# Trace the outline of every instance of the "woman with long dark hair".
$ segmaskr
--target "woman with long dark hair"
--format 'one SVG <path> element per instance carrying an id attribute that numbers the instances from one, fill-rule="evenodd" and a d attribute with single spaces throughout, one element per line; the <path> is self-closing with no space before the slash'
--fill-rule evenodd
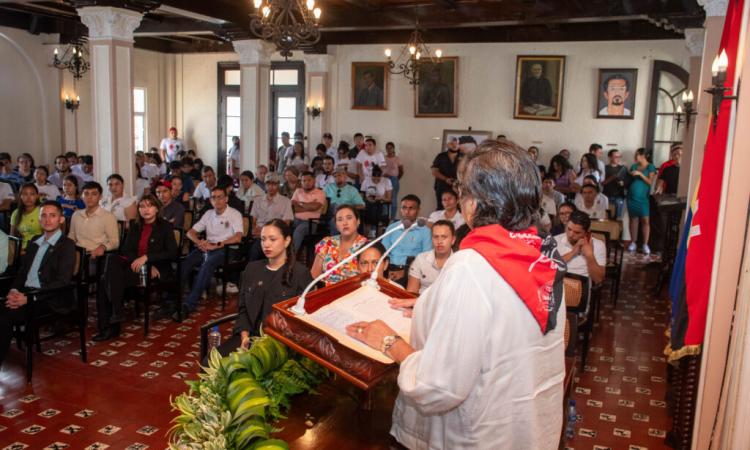
<path id="1" fill-rule="evenodd" d="M 311 276 L 316 277 L 328 270 L 355 252 L 368 241 L 366 237 L 359 234 L 358 230 L 360 223 L 358 213 L 354 206 L 344 204 L 337 207 L 334 215 L 336 228 L 339 233 L 338 235 L 325 237 L 315 246 L 315 258 L 311 271 Z M 327 286 L 359 274 L 358 268 L 355 261 L 351 261 L 332 273 L 323 281 Z"/>
<path id="2" fill-rule="evenodd" d="M 11 216 L 11 224 L 10 235 L 20 237 L 21 239 L 21 251 L 24 252 L 28 243 L 33 237 L 42 234 L 42 229 L 39 220 L 39 195 L 37 187 L 34 183 L 26 183 L 21 188 L 18 195 L 18 206 Z"/>
<path id="3" fill-rule="evenodd" d="M 168 279 L 174 277 L 171 263 L 177 256 L 177 244 L 174 237 L 172 225 L 161 217 L 161 204 L 152 194 L 147 194 L 137 203 L 138 217 L 131 221 L 125 241 L 120 253 L 107 255 L 101 280 L 98 284 L 97 306 L 98 316 L 98 333 L 93 337 L 93 341 L 103 341 L 119 336 L 120 324 L 123 320 L 123 295 L 126 288 L 136 286 L 144 275 L 150 278 Z M 142 273 L 143 268 L 147 263 L 151 263 L 150 273 Z"/>
<path id="4" fill-rule="evenodd" d="M 573 194 L 577 192 L 580 187 L 576 182 L 576 176 L 570 163 L 566 158 L 559 154 L 552 157 L 550 162 L 548 174 L 553 176 L 555 180 L 555 190 L 564 194 Z"/>
<path id="5" fill-rule="evenodd" d="M 601 183 L 603 174 L 601 174 L 598 168 L 598 163 L 596 157 L 591 153 L 587 153 L 582 156 L 580 164 L 580 169 L 577 175 L 576 182 L 579 186 L 583 186 L 585 177 L 589 176 L 593 176 L 596 180 L 597 184 Z"/>
<path id="6" fill-rule="evenodd" d="M 70 220 L 75 211 L 85 208 L 85 204 L 80 196 L 78 181 L 78 177 L 74 175 L 67 175 L 63 181 L 63 190 L 62 195 L 58 196 L 57 201 L 62 206 L 65 219 Z"/>
<path id="7" fill-rule="evenodd" d="M 293 152 L 287 159 L 286 163 L 286 167 L 294 167 L 301 172 L 307 170 L 309 166 L 309 159 L 305 152 L 304 146 L 302 142 L 296 141 L 293 147 Z"/>
<path id="8" fill-rule="evenodd" d="M 292 229 L 283 220 L 274 219 L 262 226 L 260 240 L 265 259 L 249 262 L 242 275 L 240 291 L 238 317 L 235 323 L 232 337 L 217 348 L 224 357 L 238 348 L 249 348 L 251 336 L 257 336 L 263 321 L 270 312 L 272 305 L 301 294 L 312 280 L 309 272 L 305 266 L 295 260 L 292 242 Z"/>

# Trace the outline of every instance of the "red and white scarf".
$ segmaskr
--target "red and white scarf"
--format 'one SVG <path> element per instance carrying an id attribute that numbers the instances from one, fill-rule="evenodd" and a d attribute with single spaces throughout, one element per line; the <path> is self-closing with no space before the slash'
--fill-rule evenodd
<path id="1" fill-rule="evenodd" d="M 556 327 L 556 316 L 563 298 L 563 277 L 566 270 L 566 266 L 556 249 L 556 241 L 550 237 L 543 239 L 538 236 L 536 228 L 532 227 L 518 232 L 510 232 L 499 225 L 489 225 L 473 229 L 461 242 L 460 249 L 473 249 L 481 255 L 515 291 L 527 307 L 539 325 L 544 335 Z"/>

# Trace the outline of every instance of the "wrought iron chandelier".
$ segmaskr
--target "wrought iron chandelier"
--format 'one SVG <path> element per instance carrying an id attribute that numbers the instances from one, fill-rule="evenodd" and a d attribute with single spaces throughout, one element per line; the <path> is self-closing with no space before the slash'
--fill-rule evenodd
<path id="1" fill-rule="evenodd" d="M 315 0 L 262 0 L 254 0 L 256 15 L 251 19 L 250 28 L 253 33 L 261 39 L 274 43 L 278 51 L 287 61 L 292 55 L 292 50 L 298 49 L 303 46 L 315 45 L 320 39 L 319 21 L 321 14 L 321 9 L 315 6 Z"/>
<path id="2" fill-rule="evenodd" d="M 418 17 L 415 22 L 415 28 L 410 37 L 408 43 L 404 46 L 396 59 L 392 59 L 392 53 L 390 48 L 386 48 L 384 53 L 388 61 L 389 73 L 396 75 L 403 75 L 409 82 L 409 84 L 415 87 L 420 84 L 420 67 L 425 64 L 437 64 L 441 62 L 442 53 L 442 49 L 436 49 L 433 56 L 429 48 L 424 41 L 421 34 Z"/>
<path id="3" fill-rule="evenodd" d="M 90 67 L 88 50 L 84 39 L 80 39 L 70 43 L 66 48 L 61 57 L 60 56 L 57 48 L 54 49 L 54 58 L 53 63 L 54 67 L 63 70 L 67 69 L 73 75 L 74 79 L 80 79 L 88 71 Z"/>

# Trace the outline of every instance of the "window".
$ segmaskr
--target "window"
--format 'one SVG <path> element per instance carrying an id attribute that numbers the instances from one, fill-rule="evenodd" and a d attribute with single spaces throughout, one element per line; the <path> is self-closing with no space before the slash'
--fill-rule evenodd
<path id="1" fill-rule="evenodd" d="M 281 136 L 282 132 L 288 132 L 293 139 L 295 133 L 304 131 L 304 100 L 305 96 L 304 75 L 304 64 L 300 62 L 273 62 L 271 70 L 271 112 L 272 116 L 271 129 L 271 143 L 270 160 L 276 161 L 276 149 L 282 145 Z"/>
<path id="2" fill-rule="evenodd" d="M 236 136 L 241 139 L 241 99 L 240 95 L 241 77 L 241 71 L 237 62 L 218 62 L 218 107 L 219 117 L 218 126 L 217 164 L 215 168 L 219 174 L 227 173 L 228 152 L 232 147 L 232 137 Z"/>
<path id="3" fill-rule="evenodd" d="M 144 151 L 146 144 L 146 88 L 134 88 L 133 93 L 133 125 L 134 151 Z"/>

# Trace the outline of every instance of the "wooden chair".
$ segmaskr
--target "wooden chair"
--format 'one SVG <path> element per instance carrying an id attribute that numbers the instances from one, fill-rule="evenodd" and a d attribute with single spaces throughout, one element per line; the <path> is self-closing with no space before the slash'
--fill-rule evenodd
<path id="1" fill-rule="evenodd" d="M 231 274 L 241 273 L 247 265 L 248 246 L 252 238 L 251 228 L 252 224 L 252 218 L 247 215 L 243 215 L 243 237 L 240 244 L 225 247 L 224 260 L 223 264 L 217 268 L 214 276 L 222 280 L 221 305 L 221 309 L 224 310 L 226 302 L 227 293 L 226 290 L 228 279 Z M 235 253 L 235 257 L 232 259 L 232 253 Z"/>
<path id="2" fill-rule="evenodd" d="M 27 382 L 31 383 L 33 367 L 33 347 L 36 347 L 37 351 L 41 353 L 41 341 L 51 339 L 55 335 L 40 339 L 39 334 L 39 327 L 41 323 L 47 322 L 51 318 L 59 315 L 51 311 L 43 313 L 38 311 L 38 305 L 42 302 L 48 301 L 53 296 L 72 295 L 76 304 L 75 317 L 80 339 L 80 356 L 83 363 L 87 362 L 86 338 L 85 334 L 88 311 L 88 307 L 84 274 L 87 269 L 87 258 L 82 248 L 76 248 L 73 278 L 67 286 L 54 289 L 34 289 L 26 292 L 27 302 L 24 312 L 23 329 L 23 339 L 26 349 L 26 374 Z"/>
<path id="3" fill-rule="evenodd" d="M 605 267 L 605 276 L 610 282 L 610 297 L 615 307 L 619 296 L 619 291 L 624 254 L 624 247 L 621 241 L 611 239 L 610 233 L 606 231 L 592 230 L 592 236 L 597 237 L 604 242 L 607 250 L 607 259 Z"/>
<path id="4" fill-rule="evenodd" d="M 237 319 L 239 313 L 233 313 L 217 319 L 209 321 L 202 325 L 200 329 L 200 354 L 199 361 L 203 361 L 208 354 L 208 335 L 212 328 Z"/>
<path id="5" fill-rule="evenodd" d="M 325 237 L 329 235 L 331 230 L 328 229 L 328 210 L 330 206 L 330 200 L 328 197 L 319 219 L 307 219 L 308 234 L 304 239 L 296 256 L 297 260 L 301 260 L 300 255 L 303 250 L 305 253 L 307 266 L 311 268 L 314 258 L 314 249 L 316 244 Z"/>
<path id="6" fill-rule="evenodd" d="M 593 326 L 593 309 L 589 306 L 590 292 L 590 281 L 588 277 L 569 273 L 564 276 L 564 292 L 567 311 L 573 314 L 574 321 L 571 322 L 571 329 L 575 328 L 578 332 L 583 334 L 583 345 L 581 357 L 581 368 L 584 367 L 588 351 L 590 337 Z"/>

